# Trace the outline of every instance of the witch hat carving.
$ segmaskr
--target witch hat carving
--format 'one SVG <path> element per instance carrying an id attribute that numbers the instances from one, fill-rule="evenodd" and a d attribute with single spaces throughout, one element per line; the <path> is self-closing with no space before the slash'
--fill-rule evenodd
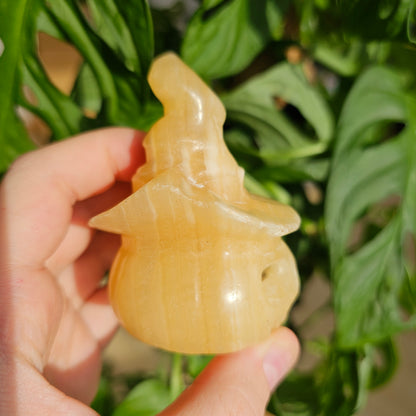
<path id="1" fill-rule="evenodd" d="M 263 340 L 275 328 L 283 323 L 299 289 L 299 280 L 293 255 L 280 237 L 296 230 L 299 225 L 299 217 L 293 209 L 285 205 L 249 194 L 243 186 L 244 172 L 237 164 L 224 143 L 222 129 L 225 118 L 225 110 L 218 98 L 199 77 L 174 54 L 168 53 L 156 59 L 150 69 L 149 80 L 152 89 L 164 106 L 164 115 L 151 129 L 145 139 L 146 163 L 139 168 L 132 180 L 133 194 L 113 208 L 93 218 L 90 222 L 91 226 L 122 235 L 122 245 L 112 266 L 109 284 L 110 301 L 123 326 L 138 339 L 164 349 L 186 353 L 221 353 L 234 351 Z"/>

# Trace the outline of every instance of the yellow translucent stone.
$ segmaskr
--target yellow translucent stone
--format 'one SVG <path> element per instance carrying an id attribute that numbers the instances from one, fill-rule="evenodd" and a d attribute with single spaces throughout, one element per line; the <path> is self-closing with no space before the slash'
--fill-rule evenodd
<path id="1" fill-rule="evenodd" d="M 186 353 L 222 353 L 234 351 L 263 340 L 286 319 L 288 311 L 298 294 L 299 280 L 293 255 L 280 237 L 297 229 L 299 225 L 299 217 L 293 209 L 285 205 L 249 194 L 243 186 L 244 171 L 237 164 L 224 143 L 222 129 L 225 118 L 225 110 L 219 99 L 196 74 L 174 54 L 168 53 L 157 58 L 151 66 L 149 80 L 152 89 L 164 106 L 164 116 L 151 128 L 144 141 L 147 162 L 138 169 L 133 179 L 133 194 L 115 207 L 93 218 L 90 223 L 94 227 L 122 235 L 122 245 L 111 269 L 109 285 L 110 301 L 123 326 L 138 339 L 164 349 Z"/>

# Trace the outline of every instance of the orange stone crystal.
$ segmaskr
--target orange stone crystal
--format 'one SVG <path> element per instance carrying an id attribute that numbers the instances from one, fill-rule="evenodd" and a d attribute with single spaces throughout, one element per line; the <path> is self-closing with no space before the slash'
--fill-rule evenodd
<path id="1" fill-rule="evenodd" d="M 168 53 L 157 58 L 151 66 L 149 80 L 152 89 L 164 106 L 164 116 L 151 128 L 144 141 L 147 162 L 138 169 L 133 179 L 133 194 L 113 208 L 93 218 L 90 222 L 91 226 L 122 235 L 122 245 L 111 269 L 109 285 L 110 301 L 123 326 L 138 339 L 164 349 L 186 353 L 223 353 L 235 351 L 263 340 L 286 319 L 287 314 L 299 291 L 299 278 L 293 256 L 281 237 L 297 229 L 300 221 L 295 211 L 286 205 L 249 194 L 243 186 L 244 171 L 237 164 L 224 143 L 222 129 L 225 118 L 225 110 L 220 100 L 197 75 L 174 54 Z"/>

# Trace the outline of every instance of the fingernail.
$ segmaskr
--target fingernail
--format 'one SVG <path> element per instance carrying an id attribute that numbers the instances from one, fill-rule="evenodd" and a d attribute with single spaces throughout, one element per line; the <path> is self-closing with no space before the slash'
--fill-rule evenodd
<path id="1" fill-rule="evenodd" d="M 286 336 L 282 337 L 278 336 L 270 345 L 263 359 L 263 369 L 271 391 L 274 390 L 281 381 L 293 367 L 297 359 L 299 349 L 297 341 L 293 336 L 290 337 Z"/>

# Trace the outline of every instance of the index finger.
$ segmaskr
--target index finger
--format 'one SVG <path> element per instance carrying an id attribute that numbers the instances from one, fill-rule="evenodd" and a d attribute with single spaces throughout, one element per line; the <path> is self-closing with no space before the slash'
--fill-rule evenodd
<path id="1" fill-rule="evenodd" d="M 138 167 L 145 159 L 142 143 L 144 133 L 126 128 L 107 128 L 86 133 L 27 154 L 16 161 L 6 176 L 0 189 L 0 211 L 2 215 L 1 231 L 3 235 L 0 242 L 3 250 L 8 247 L 8 255 L 13 264 L 17 264 L 43 267 L 45 261 L 53 252 L 63 238 L 72 217 L 72 208 L 74 203 L 100 193 L 111 187 L 117 180 L 128 181 Z"/>

